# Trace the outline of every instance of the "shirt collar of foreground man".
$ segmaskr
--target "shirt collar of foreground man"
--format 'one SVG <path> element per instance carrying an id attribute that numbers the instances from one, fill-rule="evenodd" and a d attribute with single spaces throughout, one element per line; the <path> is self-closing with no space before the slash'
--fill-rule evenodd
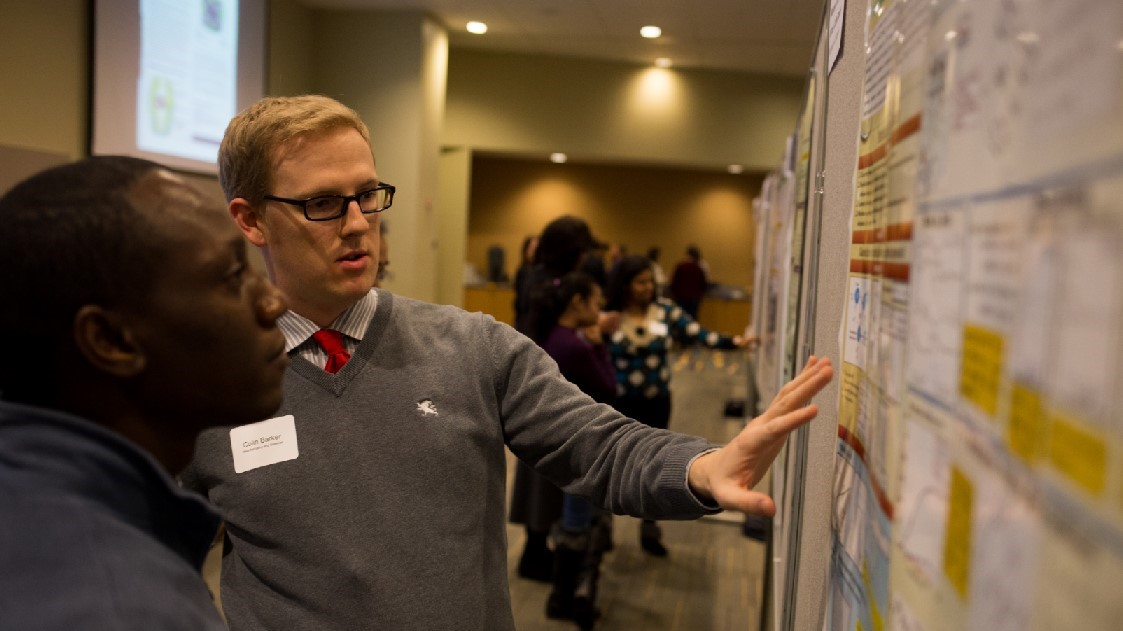
<path id="1" fill-rule="evenodd" d="M 247 264 L 245 244 L 222 210 L 160 165 L 132 158 L 98 157 L 50 169 L 19 184 L 0 199 L 1 293 L 20 298 L 0 305 L 0 332 L 6 352 L 0 369 L 0 627 L 16 629 L 220 629 L 224 627 L 197 572 L 218 524 L 218 516 L 196 496 L 181 490 L 170 477 L 189 462 L 197 433 L 210 426 L 245 423 L 272 414 L 281 401 L 281 380 L 288 361 L 276 322 L 286 305 L 273 287 Z"/>

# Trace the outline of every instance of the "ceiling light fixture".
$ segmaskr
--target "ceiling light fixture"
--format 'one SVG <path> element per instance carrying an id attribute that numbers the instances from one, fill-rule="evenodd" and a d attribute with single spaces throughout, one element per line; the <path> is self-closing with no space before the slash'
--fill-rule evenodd
<path id="1" fill-rule="evenodd" d="M 743 173 L 743 166 L 739 164 L 732 164 L 727 167 L 727 171 L 731 174 L 737 175 Z"/>
<path id="2" fill-rule="evenodd" d="M 466 30 L 471 33 L 479 35 L 487 32 L 488 28 L 486 24 L 482 22 L 476 21 L 469 21 L 466 26 Z"/>
<path id="3" fill-rule="evenodd" d="M 672 60 L 669 58 L 661 57 L 656 59 L 654 63 L 656 67 L 663 68 L 670 68 L 672 65 Z"/>
<path id="4" fill-rule="evenodd" d="M 549 158 L 551 162 L 558 164 L 566 163 L 567 159 L 567 154 L 559 152 L 556 152 L 551 154 Z"/>
<path id="5" fill-rule="evenodd" d="M 641 36 L 645 38 L 652 39 L 660 37 L 662 33 L 661 29 L 657 26 L 652 26 L 643 26 L 640 31 Z"/>

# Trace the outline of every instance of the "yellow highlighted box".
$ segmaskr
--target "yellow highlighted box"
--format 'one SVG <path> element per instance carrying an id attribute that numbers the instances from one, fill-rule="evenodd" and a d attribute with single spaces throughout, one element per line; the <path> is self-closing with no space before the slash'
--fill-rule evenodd
<path id="1" fill-rule="evenodd" d="M 957 467 L 952 466 L 951 477 L 948 522 L 945 534 L 943 567 L 946 575 L 961 598 L 966 598 L 967 594 L 970 574 L 973 496 L 973 487 L 969 478 Z"/>
<path id="2" fill-rule="evenodd" d="M 1012 390 L 1007 440 L 1010 451 L 1031 465 L 1043 455 L 1047 428 L 1045 415 L 1040 394 L 1032 388 L 1020 382 L 1014 382 Z"/>
<path id="3" fill-rule="evenodd" d="M 974 324 L 966 324 L 964 330 L 960 382 L 960 392 L 963 397 L 970 401 L 993 417 L 996 413 L 999 387 L 1002 372 L 1004 343 L 1004 337 L 999 333 Z"/>
<path id="4" fill-rule="evenodd" d="M 1084 422 L 1059 413 L 1053 413 L 1052 418 L 1049 448 L 1050 461 L 1057 470 L 1074 483 L 1095 496 L 1100 496 L 1105 488 L 1107 460 L 1107 446 L 1105 440 Z"/>

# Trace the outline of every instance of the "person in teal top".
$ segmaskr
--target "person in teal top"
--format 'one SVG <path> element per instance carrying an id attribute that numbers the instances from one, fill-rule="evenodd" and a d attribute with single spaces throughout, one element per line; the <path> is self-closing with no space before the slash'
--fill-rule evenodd
<path id="1" fill-rule="evenodd" d="M 606 309 L 621 313 L 620 327 L 610 336 L 609 349 L 616 375 L 618 397 L 614 405 L 621 413 L 657 428 L 667 429 L 671 412 L 669 351 L 676 346 L 699 344 L 712 348 L 731 349 L 743 347 L 745 343 L 741 337 L 729 337 L 705 329 L 679 306 L 668 299 L 656 297 L 654 274 L 651 260 L 644 256 L 630 255 L 622 259 L 609 284 Z M 654 520 L 645 520 L 641 527 L 641 544 L 644 550 L 656 556 L 665 556 L 667 551 L 661 540 L 661 533 Z"/>

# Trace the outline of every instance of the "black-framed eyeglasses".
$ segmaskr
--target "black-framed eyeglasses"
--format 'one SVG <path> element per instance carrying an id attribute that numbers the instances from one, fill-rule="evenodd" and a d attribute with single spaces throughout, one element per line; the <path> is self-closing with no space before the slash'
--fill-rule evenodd
<path id="1" fill-rule="evenodd" d="M 303 211 L 305 217 L 310 221 L 327 221 L 336 219 L 344 215 L 352 201 L 358 203 L 361 213 L 368 214 L 381 212 L 391 207 L 396 189 L 393 185 L 383 183 L 375 187 L 350 196 L 344 195 L 323 195 L 302 199 L 285 198 L 272 195 L 265 195 L 263 199 L 285 203 L 300 207 Z"/>

